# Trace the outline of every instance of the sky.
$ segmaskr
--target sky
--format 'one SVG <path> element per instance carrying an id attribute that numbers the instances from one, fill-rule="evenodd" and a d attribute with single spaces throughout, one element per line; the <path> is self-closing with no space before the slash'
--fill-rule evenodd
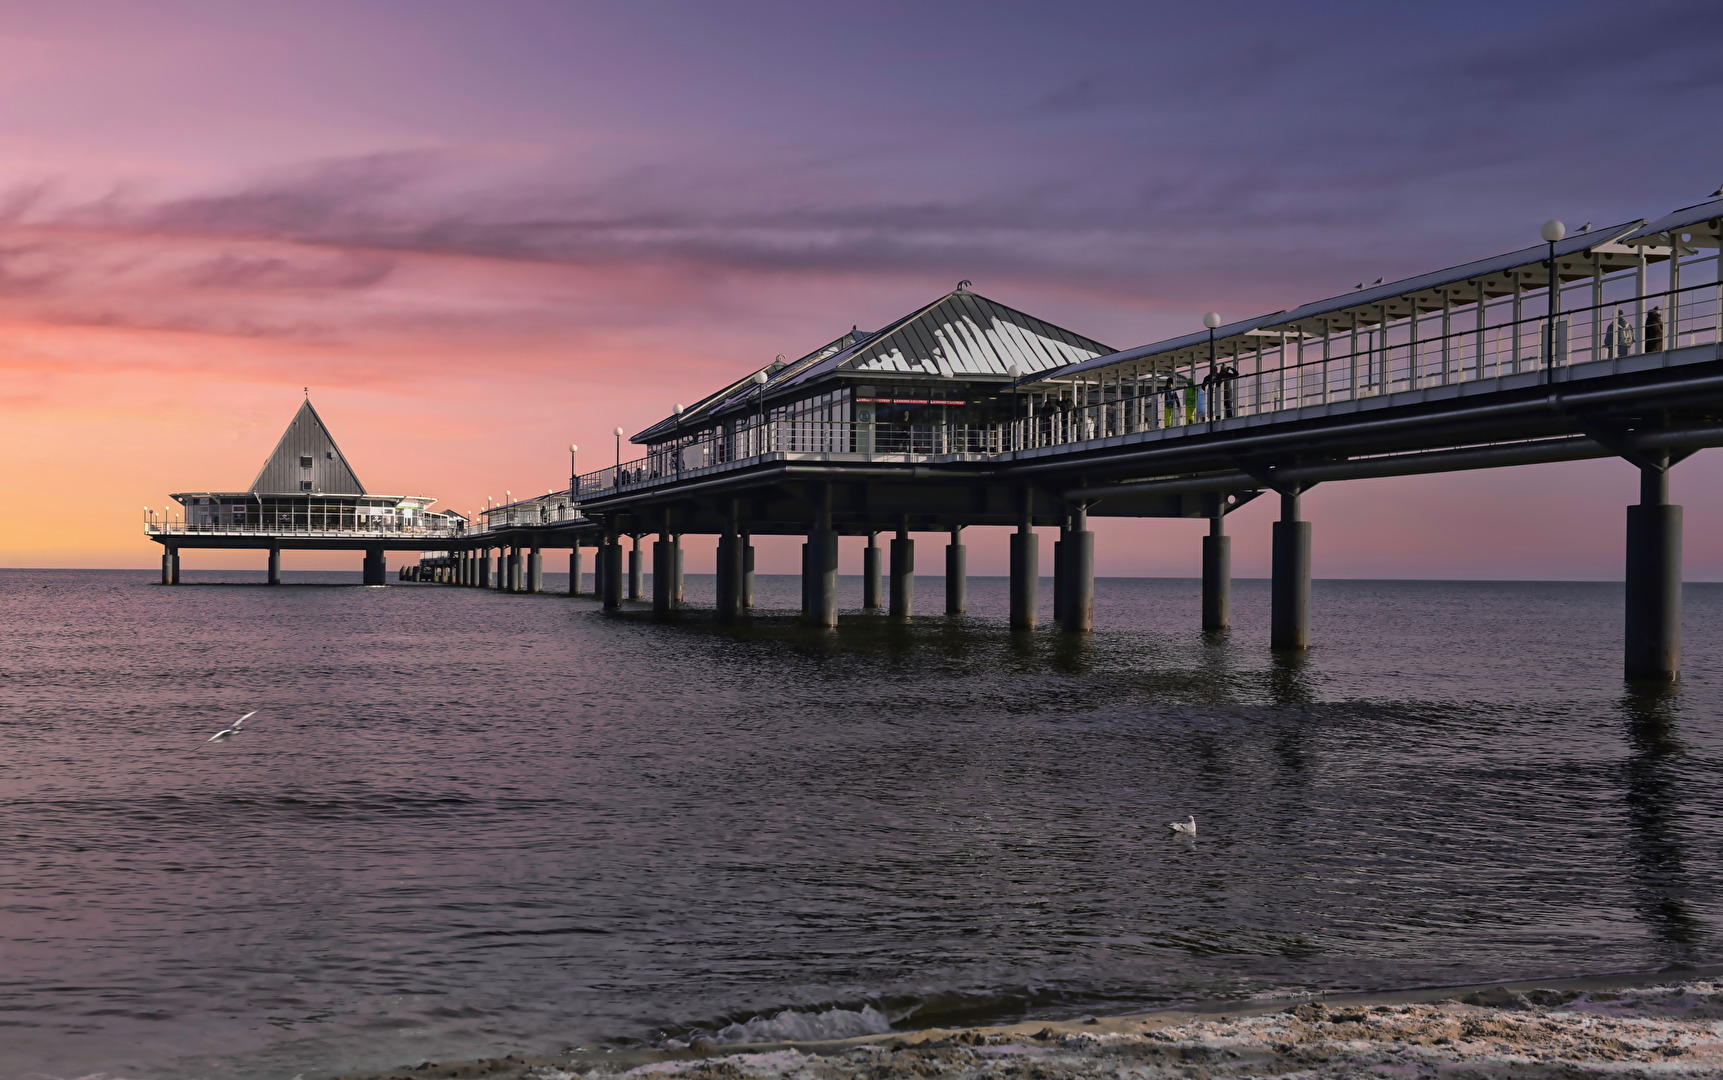
<path id="1" fill-rule="evenodd" d="M 1622 222 L 1697 202 L 1723 182 L 1716 118 L 1723 91 L 1723 9 L 1714 4 L 850 3 L 320 2 L 148 2 L 0 3 L 0 453 L 0 566 L 148 567 L 160 557 L 140 526 L 174 491 L 244 489 L 298 406 L 305 387 L 368 489 L 433 496 L 459 510 L 566 485 L 571 442 L 589 469 L 613 458 L 612 428 L 636 431 L 778 354 L 800 355 L 853 326 L 878 327 L 970 279 L 978 292 L 1120 348 L 1198 329 L 1204 310 L 1240 318 L 1533 243 L 1543 220 Z M 1619 578 L 1633 468 L 1599 462 L 1319 486 L 1306 497 L 1317 577 Z M 1195 576 L 1202 522 L 1096 520 L 1099 574 Z M 1723 581 L 1723 451 L 1704 451 L 1672 472 L 1672 498 L 1687 505 L 1686 576 Z M 1266 575 L 1271 499 L 1232 518 L 1235 574 Z M 969 533 L 974 573 L 1004 572 L 1004 530 Z M 187 552 L 186 567 L 261 566 L 261 553 Z M 358 555 L 287 554 L 287 567 L 357 567 Z M 788 543 L 763 549 L 762 570 L 794 570 Z M 691 543 L 690 570 L 707 568 L 710 544 Z"/>

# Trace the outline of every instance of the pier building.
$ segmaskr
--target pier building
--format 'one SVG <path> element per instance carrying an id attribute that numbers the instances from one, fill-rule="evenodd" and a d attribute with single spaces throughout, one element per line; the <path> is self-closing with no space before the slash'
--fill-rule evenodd
<path id="1" fill-rule="evenodd" d="M 145 534 L 163 546 L 162 583 L 175 585 L 179 580 L 179 552 L 185 548 L 250 548 L 268 551 L 268 583 L 279 584 L 281 550 L 363 550 L 365 584 L 384 584 L 386 550 L 439 548 L 468 531 L 469 523 L 459 512 L 431 510 L 436 500 L 430 496 L 372 494 L 366 490 L 307 396 L 247 490 L 178 492 L 170 496 L 181 508 L 179 516 L 148 514 Z"/>

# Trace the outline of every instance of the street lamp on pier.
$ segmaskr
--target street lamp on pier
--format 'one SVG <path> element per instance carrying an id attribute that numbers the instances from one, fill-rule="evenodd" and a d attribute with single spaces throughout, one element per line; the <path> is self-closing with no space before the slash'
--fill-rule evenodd
<path id="1" fill-rule="evenodd" d="M 1218 388 L 1218 381 L 1215 377 L 1216 365 L 1216 355 L 1215 332 L 1221 321 L 1219 314 L 1213 310 L 1204 314 L 1202 321 L 1208 332 L 1209 371 L 1206 381 L 1209 388 L 1207 397 L 1212 399 Z M 1207 400 L 1205 419 L 1211 419 L 1216 411 L 1214 400 Z"/>
<path id="2" fill-rule="evenodd" d="M 764 387 L 770 379 L 765 369 L 757 372 L 752 377 L 757 389 L 756 397 L 758 437 L 759 441 L 756 452 L 764 452 L 764 426 L 763 397 Z"/>
<path id="3" fill-rule="evenodd" d="M 571 456 L 571 472 L 570 491 L 571 501 L 578 496 L 578 473 L 577 464 L 578 444 L 570 444 L 569 449 Z"/>
<path id="4" fill-rule="evenodd" d="M 676 403 L 674 407 L 675 426 L 673 443 L 676 463 L 675 471 L 679 480 L 682 469 L 683 450 L 680 441 L 680 423 L 685 407 L 682 403 Z"/>
<path id="5" fill-rule="evenodd" d="M 621 477 L 620 468 L 620 442 L 625 430 L 621 426 L 617 426 L 614 430 L 616 453 L 616 479 L 619 484 Z"/>
<path id="6" fill-rule="evenodd" d="M 1558 219 L 1550 219 L 1541 226 L 1541 237 L 1548 245 L 1548 282 L 1549 294 L 1547 328 L 1545 339 L 1546 382 L 1554 382 L 1553 370 L 1556 354 L 1556 324 L 1560 309 L 1560 286 L 1556 263 L 1555 244 L 1565 237 L 1565 224 Z"/>

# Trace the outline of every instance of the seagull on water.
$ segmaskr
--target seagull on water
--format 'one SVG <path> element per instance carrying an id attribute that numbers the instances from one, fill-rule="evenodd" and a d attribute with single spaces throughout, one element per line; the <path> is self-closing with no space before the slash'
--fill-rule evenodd
<path id="1" fill-rule="evenodd" d="M 1178 833 L 1190 835 L 1195 835 L 1197 831 L 1197 827 L 1194 819 L 1194 815 L 1191 815 L 1186 822 L 1172 822 L 1168 823 L 1168 827 L 1172 830 Z"/>
<path id="2" fill-rule="evenodd" d="M 253 710 L 235 721 L 231 727 L 218 732 L 205 742 L 226 741 L 239 732 L 244 722 L 256 714 L 258 710 Z"/>

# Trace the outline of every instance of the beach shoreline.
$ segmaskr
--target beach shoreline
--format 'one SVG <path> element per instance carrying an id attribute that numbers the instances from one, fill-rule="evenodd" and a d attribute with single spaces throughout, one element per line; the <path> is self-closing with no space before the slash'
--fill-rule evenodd
<path id="1" fill-rule="evenodd" d="M 886 1032 L 836 1040 L 717 1044 L 697 1038 L 688 1048 L 580 1049 L 554 1055 L 519 1055 L 467 1061 L 430 1062 L 379 1072 L 303 1074 L 305 1080 L 567 1080 L 577 1077 L 670 1076 L 692 1080 L 880 1080 L 936 1076 L 1076 1080 L 1104 1077 L 1347 1077 L 1360 1075 L 1501 1077 L 1723 1076 L 1723 965 L 1675 965 L 1657 970 L 1401 990 L 1202 1002 L 1130 1014 Z"/>

